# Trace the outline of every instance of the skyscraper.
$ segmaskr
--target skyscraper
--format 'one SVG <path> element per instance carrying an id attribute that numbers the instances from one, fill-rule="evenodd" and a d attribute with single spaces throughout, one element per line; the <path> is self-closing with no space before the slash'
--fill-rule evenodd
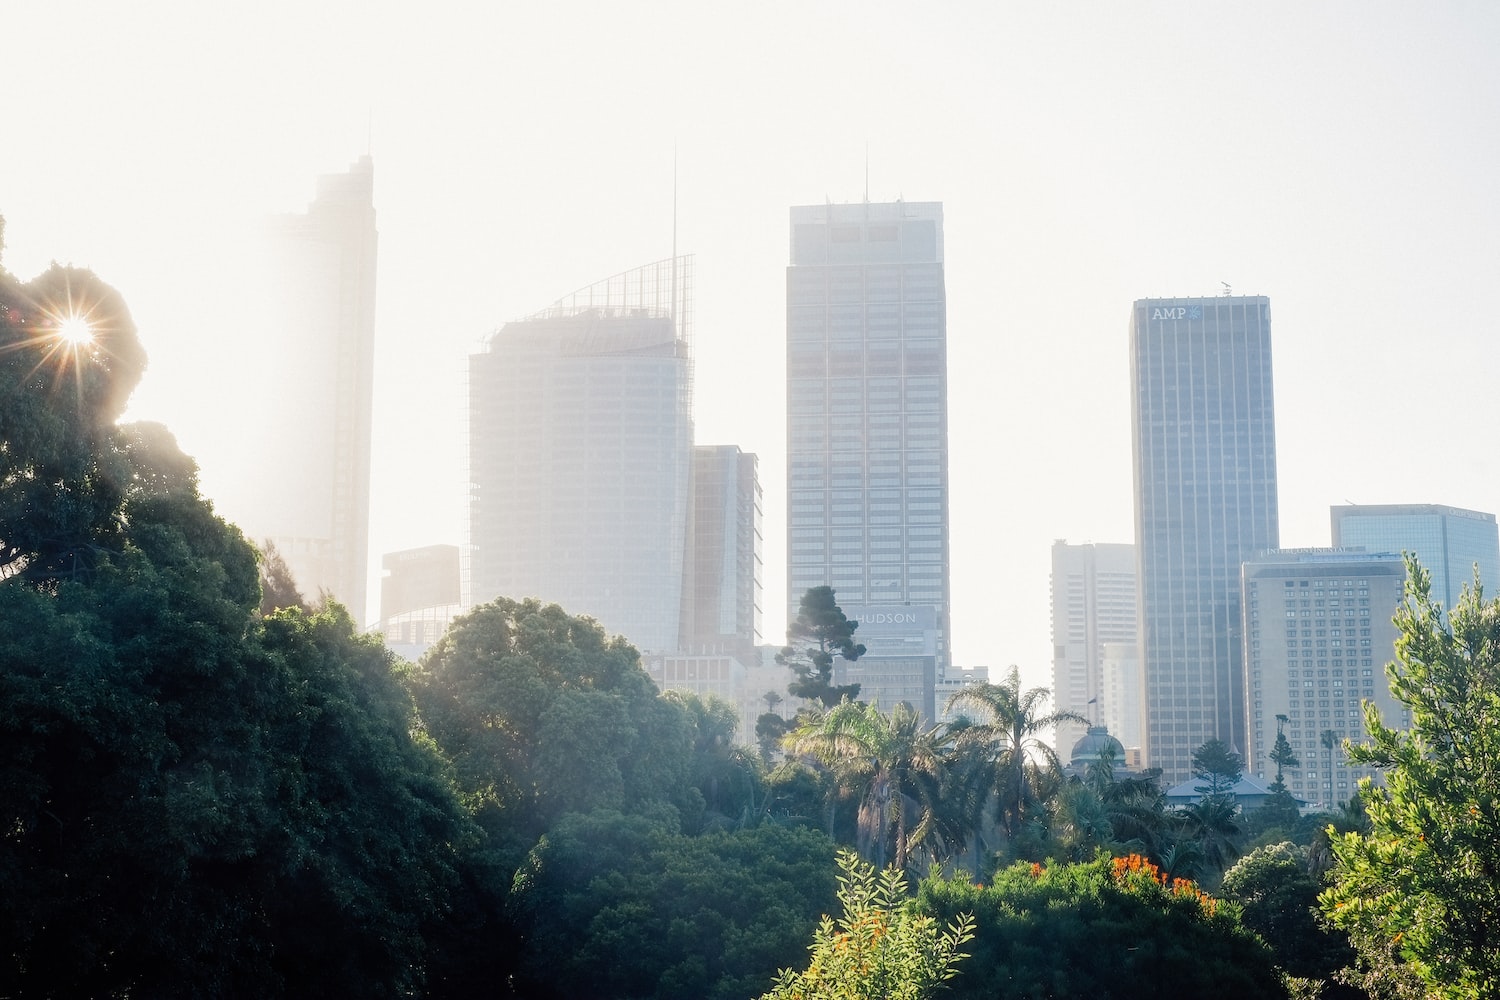
<path id="1" fill-rule="evenodd" d="M 948 661 L 950 620 L 946 385 L 946 311 L 941 203 L 895 203 L 793 207 L 791 211 L 791 262 L 787 272 L 788 596 L 790 618 L 795 618 L 802 594 L 811 587 L 832 585 L 846 614 L 863 622 L 859 638 L 880 636 L 877 644 L 856 665 L 838 661 L 838 669 L 863 685 L 862 697 L 886 707 L 904 699 L 933 719 L 935 674 Z"/>
<path id="2" fill-rule="evenodd" d="M 1279 550 L 1252 556 L 1243 566 L 1244 629 L 1250 691 L 1246 772 L 1262 778 L 1275 778 L 1276 766 L 1268 759 L 1279 730 L 1284 732 L 1301 765 L 1283 775 L 1288 788 L 1296 797 L 1328 807 L 1349 799 L 1361 778 L 1382 779 L 1380 770 L 1350 766 L 1337 746 L 1346 738 L 1364 741 L 1362 701 L 1374 701 L 1387 726 L 1409 728 L 1410 710 L 1392 697 L 1382 668 L 1392 658 L 1396 636 L 1391 614 L 1402 598 L 1405 568 L 1399 554 L 1332 548 Z"/>
<path id="3" fill-rule="evenodd" d="M 246 405 L 237 386 L 226 390 L 236 400 L 222 414 L 236 425 L 226 447 L 235 459 L 224 468 L 222 505 L 254 541 L 272 540 L 291 569 L 303 594 L 312 598 L 325 589 L 348 608 L 355 621 L 363 624 L 368 583 L 368 539 L 377 237 L 371 159 L 365 155 L 345 173 L 319 177 L 315 197 L 306 212 L 276 216 L 270 222 L 265 257 L 266 272 L 255 284 L 255 339 L 236 368 L 235 379 L 255 395 Z"/>
<path id="4" fill-rule="evenodd" d="M 744 663 L 753 663 L 760 636 L 760 618 L 762 494 L 757 472 L 757 457 L 733 445 L 697 446 L 692 450 L 692 498 L 685 572 L 681 652 L 694 654 L 733 653 Z"/>
<path id="5" fill-rule="evenodd" d="M 673 651 L 679 644 L 690 488 L 692 370 L 687 329 L 690 258 L 675 258 L 623 273 L 565 298 L 542 312 L 502 327 L 470 361 L 470 603 L 498 597 L 536 597 L 598 620 L 609 632 L 622 634 L 643 651 Z"/>
<path id="6" fill-rule="evenodd" d="M 1362 547 L 1372 551 L 1411 552 L 1431 575 L 1432 599 L 1446 609 L 1455 606 L 1465 584 L 1472 584 L 1476 564 L 1488 593 L 1494 594 L 1500 586 L 1500 539 L 1495 515 L 1448 506 L 1424 504 L 1352 505 L 1331 507 L 1332 543 L 1335 547 Z"/>
<path id="7" fill-rule="evenodd" d="M 1264 297 L 1225 296 L 1213 298 L 1143 299 L 1134 303 L 1130 333 L 1135 513 L 1139 588 L 1139 648 L 1145 694 L 1147 765 L 1162 768 L 1167 786 L 1187 780 L 1193 750 L 1208 739 L 1219 738 L 1242 754 L 1247 751 L 1240 595 L 1241 562 L 1257 552 L 1277 547 L 1279 537 L 1269 301 Z"/>
<path id="8" fill-rule="evenodd" d="M 1057 710 L 1074 712 L 1089 719 L 1091 725 L 1107 724 L 1115 738 L 1125 740 L 1120 728 L 1105 717 L 1106 702 L 1116 710 L 1117 718 L 1125 701 L 1116 690 L 1106 690 L 1104 671 L 1106 645 L 1137 642 L 1136 558 L 1133 544 L 1070 544 L 1058 539 L 1052 546 L 1051 601 L 1053 645 L 1053 697 Z M 1088 728 L 1086 724 L 1064 723 L 1057 726 L 1056 747 L 1064 756 Z M 1129 727 L 1138 734 L 1139 724 Z"/>

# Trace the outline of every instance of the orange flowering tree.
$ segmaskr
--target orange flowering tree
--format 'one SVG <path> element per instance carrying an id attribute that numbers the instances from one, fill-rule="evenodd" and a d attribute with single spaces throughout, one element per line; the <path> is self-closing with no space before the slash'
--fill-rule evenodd
<path id="1" fill-rule="evenodd" d="M 1242 924 L 1240 907 L 1207 894 L 1191 881 L 1170 877 L 1139 854 L 1116 859 L 1103 854 L 1084 864 L 1019 863 L 996 873 L 988 886 L 961 879 L 926 879 L 919 889 L 918 906 L 939 922 L 956 913 L 973 913 L 976 927 L 963 975 L 953 982 L 944 997 L 1011 1000 L 1040 997 L 1108 996 L 1117 1000 L 1154 1000 L 1163 995 L 1284 997 L 1288 994 L 1269 948 Z"/>
<path id="2" fill-rule="evenodd" d="M 815 933 L 809 966 L 805 971 L 781 970 L 773 989 L 761 1000 L 924 1000 L 957 974 L 957 962 L 969 956 L 957 950 L 973 937 L 973 918 L 958 914 L 945 927 L 932 916 L 917 911 L 908 897 L 906 881 L 898 868 L 891 867 L 878 874 L 851 852 L 840 852 L 840 898 L 845 914 L 837 921 L 825 915 Z"/>

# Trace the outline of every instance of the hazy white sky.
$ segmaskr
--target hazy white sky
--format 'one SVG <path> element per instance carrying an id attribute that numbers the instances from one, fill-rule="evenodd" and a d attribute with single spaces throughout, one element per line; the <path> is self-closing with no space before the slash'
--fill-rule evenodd
<path id="1" fill-rule="evenodd" d="M 673 143 L 678 147 L 678 248 L 696 254 L 697 439 L 757 451 L 767 500 L 765 638 L 777 642 L 784 627 L 784 287 L 789 205 L 862 199 L 877 199 L 942 200 L 946 218 L 955 661 L 1021 668 L 1027 683 L 1050 684 L 1048 581 L 1051 540 L 1132 540 L 1127 324 L 1133 298 L 1233 291 L 1272 298 L 1283 545 L 1327 545 L 1330 503 L 1439 502 L 1497 511 L 1500 473 L 1491 423 L 1499 364 L 1493 303 L 1500 263 L 1500 7 L 1492 3 L 1113 4 L 686 3 L 100 2 L 9 0 L 0 14 L 0 214 L 7 218 L 5 265 L 28 278 L 54 259 L 90 267 L 124 293 L 153 361 L 131 416 L 165 421 L 202 464 L 207 488 L 233 455 L 213 433 L 216 392 L 267 317 L 240 276 L 250 230 L 266 212 L 304 209 L 316 177 L 373 153 L 380 238 L 372 568 L 383 551 L 463 539 L 464 359 L 488 330 L 590 282 L 671 253 Z"/>

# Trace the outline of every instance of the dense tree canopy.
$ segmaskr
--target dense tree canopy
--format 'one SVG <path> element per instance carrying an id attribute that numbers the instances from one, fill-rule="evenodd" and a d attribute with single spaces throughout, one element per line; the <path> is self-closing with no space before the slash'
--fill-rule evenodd
<path id="1" fill-rule="evenodd" d="M 406 994 L 421 984 L 425 959 L 422 925 L 442 915 L 454 876 L 455 850 L 471 833 L 439 758 L 412 739 L 412 704 L 381 644 L 356 636 L 347 615 L 336 608 L 314 618 L 297 611 L 255 620 L 260 595 L 254 550 L 198 496 L 196 468 L 159 425 L 115 425 L 145 360 L 119 296 L 88 273 L 56 267 L 27 286 L 0 277 L 0 670 L 0 941 L 0 993 L 10 995 Z M 88 319 L 92 338 L 60 339 L 57 324 L 75 311 Z"/>
<path id="2" fill-rule="evenodd" d="M 1241 924 L 1237 908 L 1204 895 L 1191 883 L 1169 880 L 1140 856 L 1103 858 L 1083 864 L 1018 864 L 997 873 L 991 885 L 979 886 L 962 879 L 929 879 L 921 885 L 917 905 L 944 923 L 970 912 L 976 918 L 975 938 L 964 949 L 971 953 L 944 996 L 990 1000 L 1031 1000 L 1044 997 L 1108 997 L 1114 1000 L 1157 1000 L 1160 996 L 1273 998 L 1287 996 L 1268 948 Z"/>

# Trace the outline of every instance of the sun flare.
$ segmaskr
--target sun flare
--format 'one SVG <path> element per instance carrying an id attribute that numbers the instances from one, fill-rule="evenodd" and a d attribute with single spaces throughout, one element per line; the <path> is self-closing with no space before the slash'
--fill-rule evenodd
<path id="1" fill-rule="evenodd" d="M 69 346 L 79 347 L 92 342 L 94 333 L 91 324 L 83 317 L 74 315 L 63 318 L 58 325 L 57 332 L 59 338 Z"/>

